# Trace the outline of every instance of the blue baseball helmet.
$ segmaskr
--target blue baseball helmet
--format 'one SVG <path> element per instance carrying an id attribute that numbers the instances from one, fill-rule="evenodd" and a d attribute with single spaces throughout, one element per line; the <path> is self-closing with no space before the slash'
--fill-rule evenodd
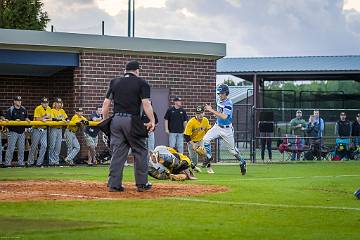
<path id="1" fill-rule="evenodd" d="M 227 95 L 229 95 L 229 89 L 228 85 L 224 84 L 222 84 L 218 86 L 217 89 L 217 94 L 224 93 Z"/>
<path id="2" fill-rule="evenodd" d="M 360 187 L 354 194 L 356 198 L 360 200 Z"/>

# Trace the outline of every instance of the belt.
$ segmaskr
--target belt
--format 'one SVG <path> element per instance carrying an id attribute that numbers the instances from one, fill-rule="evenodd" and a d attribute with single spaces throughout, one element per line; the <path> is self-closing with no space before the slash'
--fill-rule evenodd
<path id="1" fill-rule="evenodd" d="M 219 127 L 224 128 L 230 128 L 232 126 L 230 125 L 220 125 L 218 124 Z"/>
<path id="2" fill-rule="evenodd" d="M 125 113 L 114 113 L 115 116 L 126 117 L 131 117 L 132 115 L 133 114 Z"/>

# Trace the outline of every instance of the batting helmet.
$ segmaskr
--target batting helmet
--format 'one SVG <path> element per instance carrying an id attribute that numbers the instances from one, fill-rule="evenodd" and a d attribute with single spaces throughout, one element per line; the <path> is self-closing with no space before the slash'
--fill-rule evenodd
<path id="1" fill-rule="evenodd" d="M 354 194 L 356 198 L 360 200 L 360 187 Z"/>
<path id="2" fill-rule="evenodd" d="M 224 84 L 222 84 L 218 86 L 217 89 L 217 94 L 219 94 L 226 93 L 224 94 L 229 95 L 229 89 L 228 85 Z"/>

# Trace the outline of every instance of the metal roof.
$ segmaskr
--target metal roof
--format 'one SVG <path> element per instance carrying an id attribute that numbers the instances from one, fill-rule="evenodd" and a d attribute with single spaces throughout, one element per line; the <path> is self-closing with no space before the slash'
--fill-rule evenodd
<path id="1" fill-rule="evenodd" d="M 253 95 L 253 90 L 252 92 L 253 87 L 251 86 L 229 86 L 229 92 L 230 92 L 228 97 L 231 99 L 234 104 L 243 100 Z"/>
<path id="2" fill-rule="evenodd" d="M 288 57 L 265 57 L 243 58 L 224 58 L 217 61 L 217 73 L 220 74 L 252 73 L 261 73 L 284 72 L 356 72 L 360 72 L 360 55 L 349 55 L 347 56 L 310 56 Z"/>
<path id="3" fill-rule="evenodd" d="M 0 48 L 5 49 L 58 50 L 76 52 L 87 49 L 94 50 L 120 51 L 125 52 L 137 52 L 153 54 L 170 55 L 180 55 L 206 57 L 213 59 L 218 59 L 226 56 L 226 44 L 222 43 L 200 42 L 191 41 L 139 38 L 132 38 L 115 36 L 84 34 L 56 32 L 37 31 L 27 30 L 0 29 Z"/>

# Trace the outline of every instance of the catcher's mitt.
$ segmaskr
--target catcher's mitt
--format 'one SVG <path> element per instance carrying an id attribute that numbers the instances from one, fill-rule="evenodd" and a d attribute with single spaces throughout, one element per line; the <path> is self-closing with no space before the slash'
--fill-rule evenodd
<path id="1" fill-rule="evenodd" d="M 206 151 L 204 147 L 202 146 L 198 146 L 195 150 L 196 153 L 201 156 L 205 156 L 206 155 Z"/>

